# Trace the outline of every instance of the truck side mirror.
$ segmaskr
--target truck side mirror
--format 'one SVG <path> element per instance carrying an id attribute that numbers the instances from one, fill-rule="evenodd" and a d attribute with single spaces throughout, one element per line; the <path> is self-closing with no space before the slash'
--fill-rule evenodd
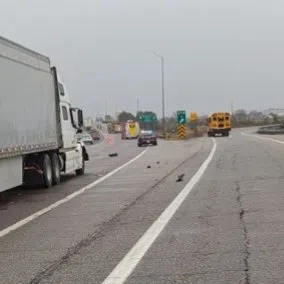
<path id="1" fill-rule="evenodd" d="M 80 109 L 79 108 L 77 113 L 78 117 L 78 124 L 79 128 L 83 127 L 84 126 L 83 111 Z"/>
<path id="2" fill-rule="evenodd" d="M 84 127 L 84 123 L 83 112 L 81 109 L 77 108 L 71 108 L 70 111 L 72 123 L 73 127 L 77 129 L 82 129 Z"/>

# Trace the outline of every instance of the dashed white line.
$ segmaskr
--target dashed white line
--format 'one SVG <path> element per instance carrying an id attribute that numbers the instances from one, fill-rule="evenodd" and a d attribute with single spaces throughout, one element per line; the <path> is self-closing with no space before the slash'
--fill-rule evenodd
<path id="1" fill-rule="evenodd" d="M 143 257 L 162 231 L 179 208 L 188 195 L 201 178 L 204 173 L 209 165 L 215 153 L 217 147 L 216 140 L 212 137 L 213 145 L 209 155 L 195 174 L 186 186 L 162 213 L 148 229 L 144 234 L 119 263 L 104 281 L 102 284 L 123 284 L 134 270 Z"/>
<path id="2" fill-rule="evenodd" d="M 262 137 L 264 136 L 249 134 L 244 132 L 240 133 L 245 136 L 246 136 L 259 139 L 260 140 L 265 140 L 270 141 L 281 144 L 284 144 L 284 141 L 282 141 L 277 139 L 266 137 Z"/>
<path id="3" fill-rule="evenodd" d="M 145 154 L 148 149 L 147 147 L 146 149 L 135 157 L 119 167 L 95 181 L 80 189 L 76 191 L 62 199 L 35 213 L 0 231 L 0 238 L 1 238 L 8 234 L 12 232 L 41 216 L 46 213 L 67 202 L 76 197 L 82 194 L 89 189 L 99 184 L 113 175 L 124 168 L 138 159 L 143 155 Z"/>

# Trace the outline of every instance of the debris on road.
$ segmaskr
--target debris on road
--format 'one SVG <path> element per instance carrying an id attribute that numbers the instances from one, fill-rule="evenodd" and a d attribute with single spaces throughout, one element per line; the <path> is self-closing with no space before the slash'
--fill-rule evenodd
<path id="1" fill-rule="evenodd" d="M 150 164 L 149 166 L 148 164 L 147 168 L 151 168 Z"/>
<path id="2" fill-rule="evenodd" d="M 183 181 L 184 175 L 184 173 L 180 174 L 182 175 L 179 175 L 176 181 L 176 182 L 180 182 Z"/>
<path id="3" fill-rule="evenodd" d="M 160 164 L 159 160 L 158 162 L 157 160 L 157 164 Z"/>
<path id="4" fill-rule="evenodd" d="M 109 157 L 117 157 L 118 155 L 118 153 L 113 153 L 109 154 Z"/>

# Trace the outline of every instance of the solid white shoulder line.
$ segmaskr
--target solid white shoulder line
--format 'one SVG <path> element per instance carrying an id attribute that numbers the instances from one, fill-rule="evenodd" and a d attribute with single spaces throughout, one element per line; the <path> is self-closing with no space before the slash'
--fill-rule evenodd
<path id="1" fill-rule="evenodd" d="M 37 212 L 14 224 L 0 231 L 0 238 L 21 227 L 42 215 L 61 205 L 82 194 L 87 190 L 97 185 L 110 177 L 119 171 L 135 161 L 145 154 L 148 149 L 147 147 L 145 150 L 138 155 L 121 166 L 95 181 L 80 189 L 76 191 L 62 199 Z"/>
<path id="2" fill-rule="evenodd" d="M 157 238 L 181 205 L 193 188 L 201 178 L 206 170 L 214 155 L 217 147 L 216 140 L 212 137 L 213 145 L 209 155 L 195 174 L 185 187 L 148 229 L 144 234 L 125 256 L 118 264 L 105 280 L 102 284 L 123 284 L 134 270 L 145 254 Z"/>

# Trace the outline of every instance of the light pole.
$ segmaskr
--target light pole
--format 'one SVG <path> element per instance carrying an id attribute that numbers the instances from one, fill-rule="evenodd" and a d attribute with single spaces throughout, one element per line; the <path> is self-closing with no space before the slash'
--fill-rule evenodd
<path id="1" fill-rule="evenodd" d="M 151 53 L 160 59 L 161 63 L 161 81 L 162 87 L 161 85 L 162 99 L 162 125 L 164 135 L 166 133 L 165 116 L 165 101 L 164 84 L 164 57 L 160 55 L 153 51 L 145 51 Z"/>

